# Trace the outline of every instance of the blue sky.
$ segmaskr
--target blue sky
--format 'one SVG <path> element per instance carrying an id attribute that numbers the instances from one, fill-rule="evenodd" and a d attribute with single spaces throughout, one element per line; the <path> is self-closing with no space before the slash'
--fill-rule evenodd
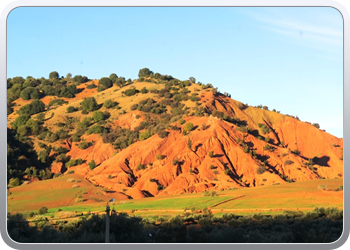
<path id="1" fill-rule="evenodd" d="M 22 76 L 47 77 L 51 71 L 57 71 L 61 75 L 85 75 L 93 80 L 108 76 L 112 73 L 136 80 L 139 69 L 147 67 L 153 71 L 173 76 L 184 81 L 191 76 L 204 83 L 211 83 L 221 91 L 230 93 L 232 98 L 254 106 L 261 104 L 280 111 L 284 114 L 297 115 L 301 120 L 320 124 L 321 128 L 338 137 L 343 137 L 343 19 L 337 9 L 322 7 L 259 7 L 238 8 L 204 7 L 186 8 L 134 7 L 98 8 L 86 7 L 23 7 L 13 10 L 9 15 L 7 25 L 7 77 Z"/>

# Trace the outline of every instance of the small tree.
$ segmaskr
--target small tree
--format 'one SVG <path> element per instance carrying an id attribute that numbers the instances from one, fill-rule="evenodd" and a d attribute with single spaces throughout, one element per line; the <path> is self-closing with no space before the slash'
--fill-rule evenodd
<path id="1" fill-rule="evenodd" d="M 20 92 L 20 97 L 25 100 L 34 99 L 39 99 L 39 92 L 36 88 L 32 87 L 28 87 L 24 89 Z"/>
<path id="2" fill-rule="evenodd" d="M 214 154 L 214 152 L 212 151 L 209 152 L 209 157 L 212 158 L 213 158 Z"/>
<path id="3" fill-rule="evenodd" d="M 164 138 L 168 136 L 169 133 L 168 132 L 164 130 L 159 130 L 161 131 L 157 131 L 159 132 L 157 133 L 160 138 Z"/>
<path id="4" fill-rule="evenodd" d="M 103 105 L 105 108 L 112 108 L 116 106 L 118 104 L 110 99 L 108 100 L 106 100 Z"/>
<path id="5" fill-rule="evenodd" d="M 189 131 L 193 130 L 194 126 L 193 123 L 189 122 L 188 122 L 184 125 L 184 129 L 185 131 Z"/>
<path id="6" fill-rule="evenodd" d="M 83 149 L 85 149 L 91 146 L 92 144 L 93 143 L 89 142 L 84 141 L 82 142 L 78 145 L 78 148 Z"/>
<path id="7" fill-rule="evenodd" d="M 88 89 L 92 89 L 98 87 L 93 83 L 90 84 L 85 87 Z"/>
<path id="8" fill-rule="evenodd" d="M 54 71 L 49 74 L 49 79 L 58 79 L 59 77 L 59 76 L 58 72 Z"/>
<path id="9" fill-rule="evenodd" d="M 114 83 L 117 81 L 118 77 L 115 73 L 111 73 L 113 74 L 110 74 L 109 79 Z"/>
<path id="10" fill-rule="evenodd" d="M 38 210 L 38 214 L 46 214 L 48 212 L 48 208 L 46 207 L 42 207 Z"/>
<path id="11" fill-rule="evenodd" d="M 83 110 L 89 111 L 93 111 L 99 109 L 99 107 L 95 98 L 93 97 L 86 97 L 88 98 L 84 98 L 84 100 L 80 103 L 82 107 Z"/>
<path id="12" fill-rule="evenodd" d="M 138 170 L 141 170 L 146 168 L 143 164 L 139 163 L 137 167 Z"/>
<path id="13" fill-rule="evenodd" d="M 9 181 L 8 187 L 15 187 L 20 185 L 20 181 L 19 178 L 11 178 Z"/>
<path id="14" fill-rule="evenodd" d="M 180 162 L 178 158 L 174 158 L 176 159 L 173 159 L 172 164 L 175 166 L 177 166 Z"/>
<path id="15" fill-rule="evenodd" d="M 67 113 L 70 113 L 75 112 L 75 108 L 73 106 L 69 106 L 67 109 Z"/>
<path id="16" fill-rule="evenodd" d="M 290 165 L 294 163 L 292 160 L 287 160 L 283 163 L 286 165 Z"/>
<path id="17" fill-rule="evenodd" d="M 132 89 L 128 89 L 123 93 L 127 96 L 132 96 L 139 92 L 136 88 L 130 88 Z"/>
<path id="18" fill-rule="evenodd" d="M 151 76 L 149 75 L 153 75 L 153 72 L 147 68 L 142 68 L 144 69 L 140 69 L 138 75 L 139 78 L 146 77 Z"/>
<path id="19" fill-rule="evenodd" d="M 191 76 L 190 78 L 189 76 L 189 80 L 193 83 L 197 82 L 196 81 L 196 79 L 195 78 Z"/>
<path id="20" fill-rule="evenodd" d="M 94 160 L 91 160 L 88 164 L 90 170 L 94 170 L 92 169 L 96 168 L 96 164 Z"/>
<path id="21" fill-rule="evenodd" d="M 31 103 L 24 106 L 20 108 L 17 112 L 17 113 L 21 115 L 22 114 L 32 115 L 33 114 L 39 113 L 45 110 L 45 104 L 40 100 L 35 100 L 31 102 Z"/>
<path id="22" fill-rule="evenodd" d="M 189 138 L 187 144 L 187 145 L 190 150 L 192 151 L 192 142 Z"/>
<path id="23" fill-rule="evenodd" d="M 259 166 L 257 169 L 257 174 L 261 175 L 262 174 L 266 171 L 266 167 L 264 166 Z"/>
<path id="24" fill-rule="evenodd" d="M 156 157 L 157 160 L 162 160 L 163 159 L 163 155 L 161 154 L 157 154 Z"/>
<path id="25" fill-rule="evenodd" d="M 312 125 L 319 129 L 320 129 L 320 125 L 317 123 L 313 123 Z"/>
<path id="26" fill-rule="evenodd" d="M 148 93 L 148 89 L 147 91 L 146 87 L 144 87 L 141 89 L 141 93 L 144 94 Z"/>
<path id="27" fill-rule="evenodd" d="M 149 130 L 146 130 L 139 133 L 139 139 L 140 141 L 145 140 L 151 136 L 151 134 Z"/>
<path id="28" fill-rule="evenodd" d="M 18 116 L 15 120 L 15 121 L 11 123 L 12 128 L 15 129 L 19 128 L 20 126 L 25 125 L 30 118 L 31 117 L 27 114 L 25 114 Z"/>
<path id="29" fill-rule="evenodd" d="M 103 89 L 107 89 L 113 86 L 113 83 L 111 79 L 106 77 L 102 77 L 99 81 L 99 84 L 103 86 Z"/>
<path id="30" fill-rule="evenodd" d="M 103 112 L 98 110 L 96 111 L 94 111 L 93 114 L 93 118 L 95 122 L 100 122 L 98 121 L 104 120 L 105 116 Z"/>

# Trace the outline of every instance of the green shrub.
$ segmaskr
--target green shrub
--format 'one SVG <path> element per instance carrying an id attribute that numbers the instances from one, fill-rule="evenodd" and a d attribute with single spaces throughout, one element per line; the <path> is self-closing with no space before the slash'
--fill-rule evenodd
<path id="1" fill-rule="evenodd" d="M 187 122 L 184 126 L 184 131 L 192 131 L 194 127 L 193 123 L 189 122 Z"/>
<path id="2" fill-rule="evenodd" d="M 138 106 L 138 104 L 133 104 L 130 108 L 131 111 L 135 111 L 134 110 L 138 109 L 139 104 Z"/>
<path id="3" fill-rule="evenodd" d="M 157 133 L 160 138 L 166 138 L 167 137 L 169 133 L 168 132 L 164 130 L 161 130 Z"/>
<path id="4" fill-rule="evenodd" d="M 209 155 L 210 158 L 213 158 L 214 156 L 214 151 L 210 151 L 208 155 Z"/>
<path id="5" fill-rule="evenodd" d="M 31 115 L 39 113 L 45 111 L 45 104 L 40 100 L 33 100 L 31 103 L 24 106 L 20 108 L 17 112 L 20 115 Z"/>
<path id="6" fill-rule="evenodd" d="M 48 106 L 52 106 L 61 105 L 68 103 L 69 102 L 62 100 L 64 99 L 54 99 L 50 101 L 48 105 Z"/>
<path id="7" fill-rule="evenodd" d="M 98 122 L 105 119 L 105 116 L 103 112 L 98 110 L 96 111 L 94 111 L 93 114 L 93 118 L 95 122 Z"/>
<path id="8" fill-rule="evenodd" d="M 117 86 L 121 88 L 122 87 L 125 85 L 126 81 L 124 77 L 118 77 L 118 78 L 115 83 Z M 128 80 L 129 84 L 131 81 L 130 77 Z"/>
<path id="9" fill-rule="evenodd" d="M 58 79 L 59 77 L 59 76 L 58 72 L 54 71 L 52 71 L 49 75 L 49 79 Z"/>
<path id="10" fill-rule="evenodd" d="M 113 101 L 110 99 L 108 100 L 106 100 L 103 105 L 103 107 L 108 108 L 112 108 L 118 105 L 118 103 Z"/>
<path id="11" fill-rule="evenodd" d="M 22 114 L 24 115 L 20 115 L 14 120 L 15 121 L 11 123 L 12 128 L 16 130 L 21 126 L 26 124 L 27 122 L 30 118 L 31 117 L 27 114 Z"/>
<path id="12" fill-rule="evenodd" d="M 172 160 L 172 165 L 177 166 L 180 162 L 178 158 L 176 158 Z"/>
<path id="13" fill-rule="evenodd" d="M 277 149 L 276 148 L 268 144 L 266 144 L 263 148 L 263 149 L 268 151 L 273 152 Z"/>
<path id="14" fill-rule="evenodd" d="M 48 212 L 48 208 L 46 207 L 42 207 L 38 210 L 38 214 L 42 215 L 40 214 L 46 214 Z"/>
<path id="15" fill-rule="evenodd" d="M 147 87 L 143 87 L 141 90 L 141 93 L 144 94 L 148 93 L 149 91 L 145 88 Z"/>
<path id="16" fill-rule="evenodd" d="M 39 147 L 42 148 L 46 148 L 47 145 L 46 144 L 39 141 L 38 144 Z"/>
<path id="17" fill-rule="evenodd" d="M 157 160 L 162 160 L 163 159 L 163 155 L 161 154 L 157 154 L 156 157 Z"/>
<path id="18" fill-rule="evenodd" d="M 91 160 L 88 164 L 90 170 L 94 170 L 92 169 L 96 168 L 96 164 L 94 160 Z"/>
<path id="19" fill-rule="evenodd" d="M 91 144 L 93 143 L 84 141 L 80 143 L 79 142 L 78 148 L 83 149 L 85 149 L 93 145 Z"/>
<path id="20" fill-rule="evenodd" d="M 150 137 L 151 137 L 151 134 L 149 130 L 146 130 L 139 133 L 139 140 L 141 141 L 145 140 Z"/>
<path id="21" fill-rule="evenodd" d="M 9 182 L 8 186 L 11 187 L 15 187 L 20 185 L 20 181 L 19 178 L 11 178 L 9 181 Z"/>
<path id="22" fill-rule="evenodd" d="M 264 135 L 270 132 L 269 126 L 268 128 L 265 124 L 263 124 L 259 123 L 258 125 Z"/>
<path id="23" fill-rule="evenodd" d="M 192 150 L 192 142 L 189 138 L 187 144 L 187 145 L 190 150 Z"/>
<path id="24" fill-rule="evenodd" d="M 313 123 L 312 125 L 319 129 L 320 129 L 320 125 L 317 123 Z"/>
<path id="25" fill-rule="evenodd" d="M 143 68 L 139 70 L 138 77 L 140 78 L 147 77 L 153 75 L 153 71 L 152 71 L 147 68 Z"/>
<path id="26" fill-rule="evenodd" d="M 83 163 L 83 160 L 80 158 L 76 159 L 72 159 L 68 161 L 68 162 L 64 165 L 68 168 L 72 166 L 76 166 L 79 165 Z"/>
<path id="27" fill-rule="evenodd" d="M 286 165 L 290 165 L 294 163 L 292 160 L 287 160 L 283 163 Z"/>
<path id="28" fill-rule="evenodd" d="M 98 124 L 95 125 L 89 128 L 86 132 L 86 134 L 101 134 L 105 132 L 106 131 L 104 127 Z"/>
<path id="29" fill-rule="evenodd" d="M 92 89 L 98 87 L 93 83 L 90 84 L 85 87 L 88 89 Z"/>
<path id="30" fill-rule="evenodd" d="M 73 106 L 69 106 L 68 108 L 67 106 L 67 113 L 71 113 L 76 111 L 74 107 Z"/>
<path id="31" fill-rule="evenodd" d="M 111 79 L 106 77 L 102 77 L 99 81 L 99 85 L 103 87 L 103 89 L 107 89 L 113 86 L 113 83 Z"/>
<path id="32" fill-rule="evenodd" d="M 82 108 L 82 110 L 91 111 L 93 111 L 99 109 L 99 107 L 97 103 L 95 98 L 93 97 L 86 97 L 88 98 L 84 98 L 84 99 L 80 104 Z"/>
<path id="33" fill-rule="evenodd" d="M 261 174 L 265 173 L 266 169 L 266 167 L 264 166 L 259 166 L 256 171 L 257 173 L 257 174 L 261 175 Z"/>
<path id="34" fill-rule="evenodd" d="M 298 155 L 300 155 L 300 151 L 296 149 L 297 150 L 293 150 L 292 153 Z"/>
<path id="35" fill-rule="evenodd" d="M 127 90 L 123 93 L 127 96 L 132 96 L 139 92 L 136 88 L 132 88 Z"/>
<path id="36" fill-rule="evenodd" d="M 137 167 L 138 170 L 142 170 L 147 168 L 143 165 L 143 164 L 139 163 Z"/>
<path id="37" fill-rule="evenodd" d="M 179 121 L 180 126 L 181 125 L 185 123 L 186 121 L 185 120 L 181 118 Z"/>
<path id="38" fill-rule="evenodd" d="M 40 95 L 38 89 L 37 89 L 33 87 L 28 87 L 24 89 L 20 92 L 20 97 L 24 100 L 35 99 L 39 99 Z"/>

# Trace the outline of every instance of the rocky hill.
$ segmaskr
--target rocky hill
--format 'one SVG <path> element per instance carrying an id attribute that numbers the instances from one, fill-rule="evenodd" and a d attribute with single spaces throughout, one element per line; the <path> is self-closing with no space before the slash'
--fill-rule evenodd
<path id="1" fill-rule="evenodd" d="M 342 156 L 343 140 L 319 129 L 317 124 L 300 121 L 297 117 L 282 114 L 275 110 L 269 111 L 267 107 L 253 107 L 235 100 L 227 93 L 222 94 L 209 84 L 195 83 L 194 79 L 183 81 L 156 73 L 136 80 L 118 84 L 117 79 L 112 86 L 108 86 L 101 80 L 94 80 L 79 84 L 73 83 L 77 90 L 73 97 L 59 97 L 51 95 L 45 95 L 39 99 L 46 105 L 45 109 L 33 115 L 24 122 L 20 122 L 19 110 L 33 101 L 18 98 L 12 102 L 13 113 L 8 114 L 8 127 L 21 139 L 30 140 L 42 164 L 46 164 L 48 169 L 57 175 L 73 171 L 96 185 L 125 194 L 132 198 L 187 193 L 235 188 L 251 187 L 323 178 L 343 178 L 343 163 Z M 23 171 L 23 177 L 33 176 L 33 167 Z M 34 132 L 33 121 L 38 121 L 39 132 Z M 22 135 L 23 126 L 28 127 L 26 133 Z M 36 88 L 42 92 L 42 85 L 38 84 Z"/>

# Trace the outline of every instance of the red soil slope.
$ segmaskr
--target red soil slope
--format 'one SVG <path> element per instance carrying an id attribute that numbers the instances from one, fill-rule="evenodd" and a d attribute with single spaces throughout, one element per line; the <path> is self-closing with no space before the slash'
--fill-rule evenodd
<path id="1" fill-rule="evenodd" d="M 82 137 L 87 141 L 93 142 L 92 146 L 84 150 L 78 148 L 78 143 L 73 143 L 67 146 L 71 149 L 67 155 L 72 159 L 80 158 L 85 161 L 82 165 L 70 167 L 78 174 L 96 185 L 125 194 L 134 198 L 163 195 L 198 192 L 209 190 L 221 190 L 230 188 L 251 187 L 281 183 L 287 181 L 298 181 L 325 178 L 337 178 L 343 176 L 343 165 L 342 156 L 343 140 L 318 129 L 310 124 L 279 113 L 252 107 L 245 107 L 239 102 L 222 95 L 213 96 L 212 91 L 203 91 L 200 96 L 202 106 L 207 113 L 218 111 L 223 113 L 229 117 L 234 117 L 238 123 L 242 121 L 251 132 L 243 132 L 236 122 L 231 123 L 211 115 L 202 117 L 190 116 L 185 118 L 186 122 L 192 122 L 195 128 L 186 135 L 182 133 L 184 125 L 175 124 L 180 127 L 182 131 L 166 130 L 170 133 L 164 138 L 155 135 L 143 141 L 139 141 L 120 151 L 114 150 L 113 145 L 103 143 L 101 136 L 96 134 Z M 137 110 L 119 116 L 117 120 L 112 119 L 111 127 L 120 126 L 132 130 L 140 124 L 144 119 L 143 113 Z M 85 89 L 75 97 L 80 99 L 94 94 L 96 90 Z M 50 167 L 53 172 L 65 172 L 61 163 L 56 163 Z M 270 132 L 262 137 L 262 131 L 259 125 L 263 124 L 270 128 Z M 93 159 L 97 166 L 94 170 L 89 170 L 88 163 Z M 276 148 L 272 151 L 267 150 L 266 145 Z M 313 166 L 308 166 L 309 159 L 313 159 Z M 145 169 L 139 169 L 138 164 L 145 165 Z M 269 144 L 263 139 L 270 137 Z M 266 171 L 257 172 L 258 167 Z M 187 144 L 191 141 L 191 149 Z M 157 157 L 161 153 L 162 159 Z M 212 158 L 209 152 L 213 152 Z M 47 103 L 49 100 L 42 100 Z"/>
<path id="2" fill-rule="evenodd" d="M 260 163 L 242 148 L 237 141 L 238 138 L 243 139 L 243 133 L 236 130 L 237 126 L 215 117 L 187 117 L 186 121 L 194 123 L 195 129 L 185 136 L 181 132 L 169 130 L 169 136 L 163 139 L 156 135 L 144 141 L 140 141 L 115 154 L 111 144 L 102 144 L 102 139 L 97 135 L 86 137 L 87 141 L 95 140 L 95 145 L 85 150 L 81 150 L 74 145 L 69 153 L 72 158 L 81 158 L 87 162 L 93 159 L 99 166 L 91 171 L 87 168 L 86 164 L 75 168 L 90 181 L 105 188 L 125 193 L 134 198 L 149 196 L 178 194 L 188 192 L 199 192 L 213 189 L 220 190 L 234 187 L 268 185 L 285 182 L 281 176 L 297 181 L 321 178 L 334 178 L 343 173 L 340 147 L 334 147 L 333 144 L 342 145 L 342 140 L 328 134 L 310 125 L 288 117 L 283 121 L 273 125 L 277 126 L 276 133 L 288 148 L 276 145 L 276 149 L 273 153 L 263 149 L 267 142 L 245 133 L 244 141 L 260 155 L 268 156 L 268 165 L 264 174 L 258 174 L 257 169 Z M 318 165 L 313 165 L 318 170 L 311 170 L 302 163 L 315 156 L 319 158 Z M 298 149 L 303 153 L 299 155 L 291 153 L 290 150 Z M 138 164 L 146 165 L 146 169 L 138 170 Z M 206 124 L 207 128 L 203 132 L 201 124 Z M 162 154 L 163 160 L 157 159 L 157 154 Z M 191 150 L 187 145 L 189 139 L 192 143 Z M 179 164 L 174 165 L 173 159 L 178 159 Z M 286 160 L 292 160 L 293 164 L 285 164 Z M 213 157 L 209 156 L 209 151 L 213 151 Z M 230 170 L 229 174 L 224 173 L 226 169 Z M 273 132 L 269 134 L 273 138 Z"/>

